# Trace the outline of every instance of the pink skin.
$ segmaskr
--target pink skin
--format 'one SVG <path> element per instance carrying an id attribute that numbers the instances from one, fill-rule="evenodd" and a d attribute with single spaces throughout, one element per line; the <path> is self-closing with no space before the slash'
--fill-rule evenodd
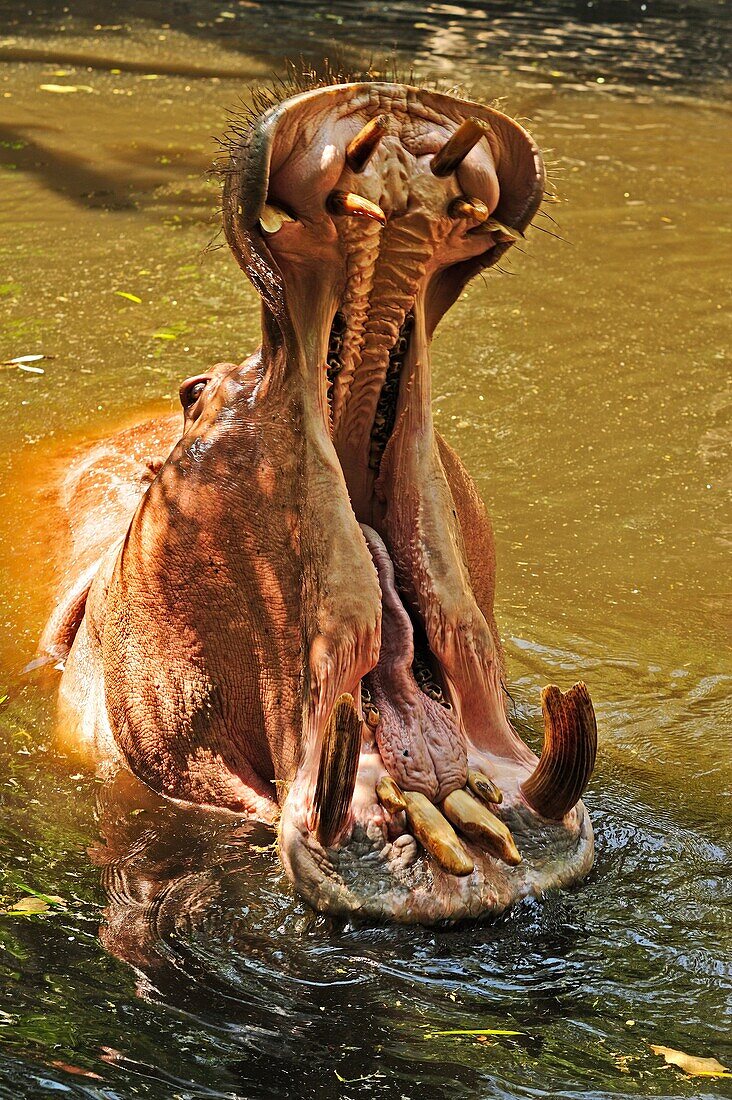
<path id="1" fill-rule="evenodd" d="M 224 224 L 232 251 L 263 297 L 263 347 L 241 366 L 223 364 L 183 385 L 184 429 L 134 510 L 118 507 L 110 521 L 108 498 L 86 500 L 71 522 L 107 532 L 81 620 L 77 577 L 44 638 L 45 651 L 58 653 L 75 636 L 60 689 L 67 740 L 90 748 L 103 768 L 124 763 L 151 787 L 174 798 L 246 812 L 278 824 L 282 860 L 296 887 L 314 907 L 330 912 L 426 923 L 496 913 L 522 896 L 579 879 L 592 863 L 592 830 L 581 802 L 552 822 L 533 811 L 519 789 L 537 761 L 507 721 L 502 695 L 503 658 L 493 615 L 495 561 L 491 531 L 482 503 L 459 459 L 434 432 L 430 407 L 429 343 L 435 326 L 472 274 L 494 262 L 508 246 L 502 233 L 452 213 L 454 200 L 465 194 L 521 232 L 536 211 L 544 184 L 540 156 L 523 129 L 496 111 L 423 90 L 378 83 L 319 89 L 281 103 L 235 137 L 224 195 Z M 501 810 L 525 858 L 516 868 L 465 838 L 476 869 L 464 878 L 448 873 L 417 844 L 403 813 L 391 814 L 377 801 L 376 784 L 385 775 L 436 803 L 465 785 L 469 766 L 487 772 L 505 792 Z M 354 794 L 341 828 L 323 847 L 313 802 L 327 722 L 340 695 L 350 693 L 360 709 L 362 683 L 380 713 L 375 732 L 364 722 Z M 435 175 L 430 162 L 463 120 L 481 118 L 487 130 L 447 177 Z M 371 118 L 384 114 L 389 126 L 362 172 L 353 172 L 345 158 L 346 147 Z M 353 192 L 382 208 L 385 223 L 331 212 L 332 191 Z M 415 643 L 441 692 L 444 706 L 420 688 L 413 673 Z M 125 434 L 98 456 L 99 467 L 132 442 Z"/>

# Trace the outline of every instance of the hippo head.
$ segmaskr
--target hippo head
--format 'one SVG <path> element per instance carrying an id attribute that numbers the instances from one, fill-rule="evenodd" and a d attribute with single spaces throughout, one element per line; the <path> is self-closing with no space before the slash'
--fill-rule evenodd
<path id="1" fill-rule="evenodd" d="M 594 766 L 595 717 L 584 685 L 544 690 L 545 742 L 540 763 L 513 729 L 505 712 L 501 650 L 493 617 L 494 556 L 491 531 L 481 500 L 455 453 L 435 434 L 430 409 L 430 340 L 438 322 L 472 276 L 491 265 L 521 236 L 543 200 L 544 176 L 540 153 L 521 125 L 494 109 L 430 90 L 393 83 L 366 82 L 314 88 L 272 105 L 232 133 L 224 187 L 224 227 L 231 250 L 262 298 L 262 348 L 242 366 L 223 365 L 183 386 L 186 433 L 149 490 L 129 534 L 110 589 L 124 591 L 124 602 L 106 621 L 107 703 L 116 740 L 137 774 L 178 797 L 248 809 L 278 822 L 281 859 L 297 889 L 318 911 L 429 923 L 499 912 L 521 897 L 579 879 L 592 862 L 592 830 L 580 798 Z M 148 748 L 160 728 L 175 729 L 174 746 Z"/>

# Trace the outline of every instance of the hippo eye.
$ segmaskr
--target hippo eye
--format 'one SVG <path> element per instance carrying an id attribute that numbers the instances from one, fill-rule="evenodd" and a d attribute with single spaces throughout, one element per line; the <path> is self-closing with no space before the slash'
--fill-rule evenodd
<path id="1" fill-rule="evenodd" d="M 209 376 L 205 376 L 188 379 L 182 383 L 179 393 L 181 403 L 185 411 L 191 408 L 196 402 L 204 391 L 209 380 Z"/>

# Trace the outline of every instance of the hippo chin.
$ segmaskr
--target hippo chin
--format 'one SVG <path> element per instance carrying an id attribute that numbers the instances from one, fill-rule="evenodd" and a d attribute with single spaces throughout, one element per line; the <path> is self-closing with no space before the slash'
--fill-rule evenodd
<path id="1" fill-rule="evenodd" d="M 544 176 L 540 153 L 522 127 L 494 109 L 416 87 L 373 82 L 320 87 L 281 101 L 232 135 L 224 189 L 224 225 L 229 246 L 262 298 L 262 347 L 242 365 L 222 364 L 182 385 L 183 433 L 162 421 L 122 433 L 76 462 L 65 488 L 77 553 L 74 575 L 45 631 L 41 650 L 66 661 L 60 690 L 62 727 L 68 741 L 92 751 L 103 770 L 125 765 L 153 789 L 175 799 L 226 808 L 278 824 L 282 863 L 298 891 L 317 910 L 337 914 L 429 923 L 498 913 L 520 898 L 585 876 L 593 857 L 592 829 L 580 799 L 593 769 L 598 735 L 585 685 L 544 690 L 545 745 L 540 762 L 514 731 L 503 706 L 501 650 L 493 614 L 495 550 L 485 509 L 459 458 L 434 430 L 430 405 L 430 341 L 436 325 L 472 276 L 496 262 L 530 223 L 543 198 Z"/>

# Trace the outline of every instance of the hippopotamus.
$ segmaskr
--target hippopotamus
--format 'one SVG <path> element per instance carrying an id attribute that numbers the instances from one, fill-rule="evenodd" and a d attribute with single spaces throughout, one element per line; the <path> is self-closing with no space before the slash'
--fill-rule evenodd
<path id="1" fill-rule="evenodd" d="M 494 614 L 495 550 L 487 511 L 459 457 L 433 427 L 429 346 L 437 324 L 473 277 L 492 265 L 521 238 L 542 204 L 546 179 L 539 149 L 524 128 L 498 109 L 425 88 L 393 82 L 364 81 L 309 88 L 271 101 L 231 128 L 223 174 L 223 226 L 231 252 L 261 297 L 261 346 L 242 363 L 221 363 L 181 384 L 182 424 L 168 418 L 131 427 L 74 460 L 62 488 L 73 538 L 68 576 L 39 647 L 61 667 L 59 725 L 66 744 L 90 755 L 103 776 L 123 767 L 166 798 L 257 818 L 276 827 L 282 864 L 298 893 L 316 910 L 335 916 L 430 924 L 497 915 L 519 899 L 580 880 L 593 864 L 593 831 L 581 798 L 593 770 L 598 738 L 594 710 L 585 684 L 543 690 L 544 744 L 539 760 L 508 720 L 503 656 Z"/>

